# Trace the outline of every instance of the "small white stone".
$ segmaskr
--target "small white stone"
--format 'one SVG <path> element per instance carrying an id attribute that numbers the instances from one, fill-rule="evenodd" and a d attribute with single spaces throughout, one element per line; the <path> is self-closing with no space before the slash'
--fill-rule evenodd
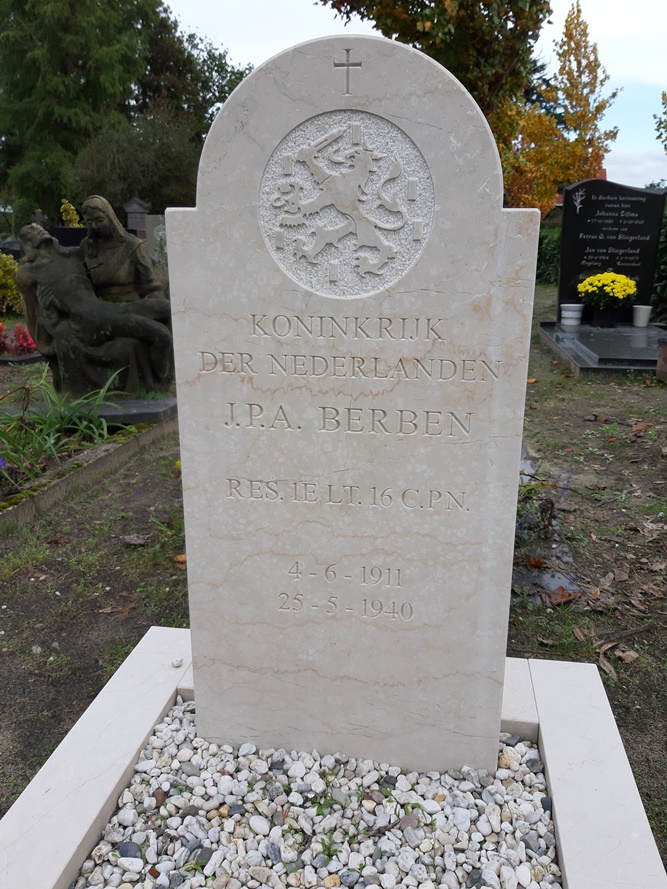
<path id="1" fill-rule="evenodd" d="M 117 865 L 125 871 L 138 874 L 144 869 L 144 861 L 140 858 L 126 857 L 122 857 L 118 859 Z"/>
<path id="2" fill-rule="evenodd" d="M 466 808 L 455 806 L 452 813 L 454 823 L 458 830 L 466 832 L 469 830 L 471 820 L 470 811 Z"/>
<path id="3" fill-rule="evenodd" d="M 259 815 L 253 815 L 249 820 L 249 826 L 255 833 L 266 837 L 270 832 L 272 826 L 266 817 Z"/>
<path id="4" fill-rule="evenodd" d="M 125 827 L 131 827 L 137 820 L 137 811 L 133 808 L 122 808 L 117 814 L 118 823 Z"/>
<path id="5" fill-rule="evenodd" d="M 516 874 L 517 880 L 520 885 L 526 889 L 530 885 L 531 881 L 531 874 L 530 867 L 525 864 L 521 864 L 516 870 Z"/>
<path id="6" fill-rule="evenodd" d="M 305 764 L 300 761 L 295 761 L 290 767 L 288 771 L 288 776 L 295 778 L 302 778 L 306 773 L 307 769 Z"/>
<path id="7" fill-rule="evenodd" d="M 502 864 L 500 871 L 500 880 L 502 889 L 517 889 L 518 885 L 518 880 L 515 872 L 512 868 Z"/>
<path id="8" fill-rule="evenodd" d="M 441 804 L 431 799 L 425 799 L 420 801 L 420 804 L 423 810 L 428 814 L 433 815 L 439 813 L 441 810 Z"/>

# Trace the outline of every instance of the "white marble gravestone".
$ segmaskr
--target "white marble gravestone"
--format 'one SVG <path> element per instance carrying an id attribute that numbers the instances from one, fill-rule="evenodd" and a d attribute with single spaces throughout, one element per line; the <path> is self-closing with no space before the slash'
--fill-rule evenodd
<path id="1" fill-rule="evenodd" d="M 231 743 L 348 753 L 411 768 L 495 767 L 501 706 L 520 449 L 539 213 L 503 209 L 501 167 L 490 129 L 471 97 L 447 71 L 417 51 L 380 38 L 344 36 L 313 41 L 288 50 L 257 69 L 229 98 L 208 135 L 200 166 L 196 209 L 168 210 L 167 218 L 187 536 L 187 552 L 198 725 L 202 736 Z"/>

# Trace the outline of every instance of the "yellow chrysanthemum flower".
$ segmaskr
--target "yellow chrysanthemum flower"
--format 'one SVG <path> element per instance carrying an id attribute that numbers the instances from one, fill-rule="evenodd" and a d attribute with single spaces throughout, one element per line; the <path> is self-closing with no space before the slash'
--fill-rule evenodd
<path id="1" fill-rule="evenodd" d="M 578 285 L 577 289 L 583 301 L 590 304 L 602 307 L 619 305 L 625 301 L 635 296 L 637 292 L 636 282 L 627 276 L 609 272 L 590 276 Z"/>

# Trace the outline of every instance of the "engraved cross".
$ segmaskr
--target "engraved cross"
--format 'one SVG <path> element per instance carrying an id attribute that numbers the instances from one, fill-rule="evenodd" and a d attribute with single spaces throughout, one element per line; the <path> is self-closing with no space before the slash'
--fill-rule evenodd
<path id="1" fill-rule="evenodd" d="M 346 59 L 344 62 L 338 62 L 334 60 L 333 63 L 334 68 L 344 68 L 346 73 L 346 86 L 344 95 L 351 95 L 350 84 L 350 68 L 362 68 L 362 62 L 350 62 L 350 57 L 351 49 L 345 49 Z"/>

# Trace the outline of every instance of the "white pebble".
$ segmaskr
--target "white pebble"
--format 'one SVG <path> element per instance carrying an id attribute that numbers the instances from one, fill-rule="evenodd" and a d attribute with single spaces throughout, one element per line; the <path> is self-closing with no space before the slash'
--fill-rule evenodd
<path id="1" fill-rule="evenodd" d="M 125 827 L 131 827 L 137 820 L 137 813 L 135 809 L 131 808 L 123 808 L 117 814 L 118 823 Z"/>
<path id="2" fill-rule="evenodd" d="M 271 829 L 271 824 L 266 817 L 259 815 L 253 815 L 249 820 L 249 826 L 255 833 L 263 836 L 267 836 Z"/>
<path id="3" fill-rule="evenodd" d="M 117 865 L 125 871 L 138 874 L 144 869 L 144 861 L 140 858 L 122 857 L 117 860 Z"/>

